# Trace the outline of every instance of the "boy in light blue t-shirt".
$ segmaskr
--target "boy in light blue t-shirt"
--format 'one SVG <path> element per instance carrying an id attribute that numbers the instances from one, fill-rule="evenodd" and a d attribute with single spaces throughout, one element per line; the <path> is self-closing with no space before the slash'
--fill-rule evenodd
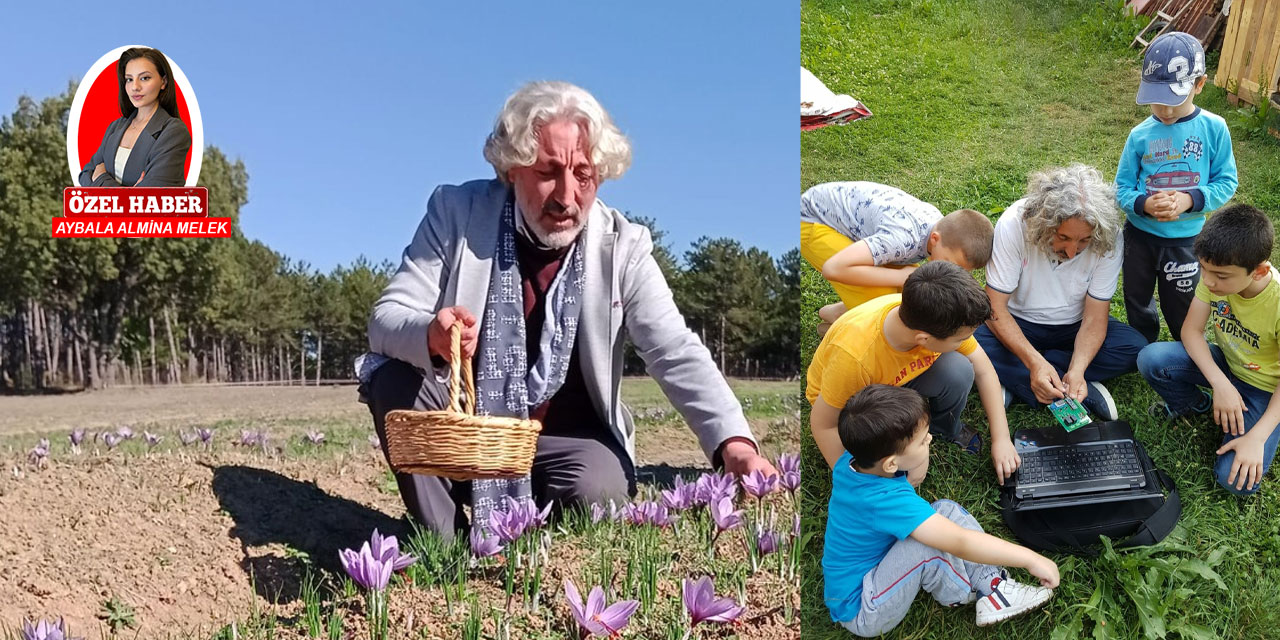
<path id="1" fill-rule="evenodd" d="M 832 619 L 857 635 L 867 637 L 883 634 L 902 622 L 918 592 L 923 589 L 946 607 L 975 603 L 977 626 L 986 626 L 1031 611 L 1049 600 L 1060 579 L 1056 563 L 1029 549 L 984 533 L 976 520 L 957 503 L 945 499 L 929 504 L 916 493 L 904 470 L 927 466 L 930 440 L 928 402 L 911 388 L 871 384 L 853 396 L 840 413 L 838 431 L 845 450 L 834 466 L 823 557 L 824 598 Z M 1042 588 L 1018 584 L 996 564 L 1025 568 L 1041 581 Z"/>
<path id="2" fill-rule="evenodd" d="M 1230 133 L 1222 117 L 1198 108 L 1193 101 L 1206 82 L 1203 47 L 1191 34 L 1173 31 L 1157 38 L 1146 51 L 1136 103 L 1150 106 L 1153 114 L 1131 130 L 1120 159 L 1115 180 L 1118 206 L 1126 213 L 1123 264 L 1125 306 L 1129 324 L 1153 343 L 1158 339 L 1160 323 L 1152 293 L 1158 290 L 1161 310 L 1174 340 L 1178 339 L 1199 279 L 1199 265 L 1191 247 L 1208 213 L 1224 205 L 1235 193 L 1238 183 Z"/>

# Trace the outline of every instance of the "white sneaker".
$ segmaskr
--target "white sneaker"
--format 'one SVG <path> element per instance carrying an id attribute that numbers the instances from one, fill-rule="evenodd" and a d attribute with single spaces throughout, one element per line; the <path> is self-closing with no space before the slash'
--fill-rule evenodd
<path id="1" fill-rule="evenodd" d="M 1001 384 L 1000 389 L 1002 396 L 1003 405 L 1006 410 L 1010 407 L 1013 399 L 1012 394 Z"/>
<path id="2" fill-rule="evenodd" d="M 1112 396 L 1104 385 L 1096 381 L 1087 383 L 1092 391 L 1086 399 L 1091 401 L 1092 406 L 1091 408 L 1098 417 L 1107 421 L 1118 420 L 1118 411 L 1117 406 Z"/>
<path id="3" fill-rule="evenodd" d="M 982 597 L 976 602 L 976 626 L 987 626 L 1024 614 L 1041 606 L 1053 596 L 1053 589 L 1024 585 L 1007 578 L 996 578 L 993 582 L 992 591 L 988 596 Z"/>

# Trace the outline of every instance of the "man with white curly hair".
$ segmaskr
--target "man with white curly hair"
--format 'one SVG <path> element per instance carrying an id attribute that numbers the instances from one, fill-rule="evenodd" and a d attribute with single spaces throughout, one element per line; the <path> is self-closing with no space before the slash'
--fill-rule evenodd
<path id="1" fill-rule="evenodd" d="M 448 539 L 468 525 L 462 506 L 471 504 L 473 532 L 487 527 L 487 515 L 507 497 L 533 497 L 540 505 L 628 500 L 635 490 L 635 426 L 620 396 L 625 331 L 651 374 L 697 436 L 708 459 L 732 473 L 776 472 L 759 451 L 739 404 L 702 343 L 686 325 L 655 260 L 649 230 L 628 220 L 595 197 L 601 182 L 623 175 L 631 161 L 630 145 L 595 98 L 581 88 L 561 81 L 528 83 L 508 98 L 485 144 L 484 153 L 497 178 L 438 187 L 396 273 L 374 307 L 368 326 L 370 353 L 356 364 L 385 454 L 385 414 L 394 409 L 432 410 L 446 407 L 451 325 L 462 323 L 462 357 L 474 359 L 479 414 L 535 418 L 543 422 L 531 475 L 522 479 L 460 482 L 422 474 L 396 474 L 401 495 L 412 517 Z"/>
<path id="2" fill-rule="evenodd" d="M 1114 202 L 1114 186 L 1092 167 L 1079 164 L 1037 172 L 1031 176 L 1026 197 L 1007 207 L 996 224 L 992 256 L 986 271 L 986 288 L 994 316 L 974 334 L 995 367 L 1005 391 L 1005 406 L 1015 397 L 1033 407 L 1069 396 L 1082 403 L 1092 414 L 1106 420 L 1118 419 L 1116 404 L 1102 381 L 1136 370 L 1137 355 L 1147 341 L 1137 330 L 1109 316 L 1110 301 L 1116 290 L 1122 261 L 1121 215 Z"/>

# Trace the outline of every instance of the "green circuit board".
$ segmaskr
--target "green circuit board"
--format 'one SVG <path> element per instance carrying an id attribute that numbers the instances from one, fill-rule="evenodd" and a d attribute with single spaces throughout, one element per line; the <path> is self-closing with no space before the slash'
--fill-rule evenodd
<path id="1" fill-rule="evenodd" d="M 1069 432 L 1090 424 L 1091 420 L 1086 409 L 1073 398 L 1068 397 L 1056 401 L 1048 405 L 1050 410 L 1060 425 Z"/>

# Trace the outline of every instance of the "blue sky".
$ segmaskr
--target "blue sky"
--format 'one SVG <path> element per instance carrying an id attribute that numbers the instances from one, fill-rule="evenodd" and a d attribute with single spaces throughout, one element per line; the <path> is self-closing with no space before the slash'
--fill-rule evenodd
<path id="1" fill-rule="evenodd" d="M 242 210 L 243 232 L 288 256 L 326 270 L 361 256 L 398 263 L 435 185 L 493 176 L 480 150 L 504 97 L 528 80 L 559 79 L 579 84 L 594 93 L 634 144 L 631 172 L 601 187 L 600 197 L 612 207 L 656 218 L 678 256 L 699 236 L 732 237 L 777 256 L 799 244 L 795 210 L 799 183 L 799 133 L 796 121 L 799 3 L 749 1 L 732 3 L 608 2 L 380 3 L 375 9 L 350 3 L 223 3 L 198 9 L 154 7 L 86 12 L 68 11 L 58 3 L 21 3 L 5 10 L 8 27 L 0 49 L 13 64 L 0 77 L 0 113 L 11 114 L 20 93 L 39 98 L 60 92 L 105 52 L 131 42 L 158 47 L 181 66 L 194 88 L 203 116 L 206 142 L 245 162 L 250 175 L 250 202 Z"/>

